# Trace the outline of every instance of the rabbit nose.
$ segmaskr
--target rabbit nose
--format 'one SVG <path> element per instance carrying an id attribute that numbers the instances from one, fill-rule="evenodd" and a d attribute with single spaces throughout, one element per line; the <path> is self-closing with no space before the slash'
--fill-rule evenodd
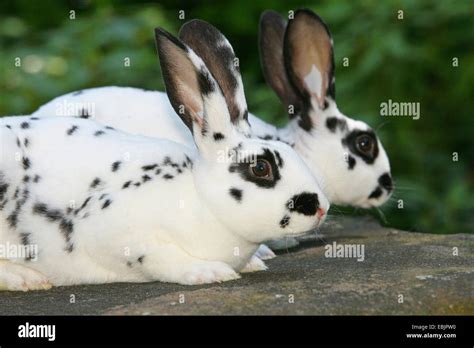
<path id="1" fill-rule="evenodd" d="M 322 219 L 326 213 L 326 211 L 322 208 L 318 208 L 317 211 L 317 215 L 319 219 Z"/>

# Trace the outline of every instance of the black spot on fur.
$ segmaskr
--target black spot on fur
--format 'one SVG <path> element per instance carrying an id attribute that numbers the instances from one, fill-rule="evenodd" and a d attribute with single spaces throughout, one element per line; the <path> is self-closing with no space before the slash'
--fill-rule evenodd
<path id="1" fill-rule="evenodd" d="M 373 199 L 379 198 L 383 193 L 382 189 L 379 187 L 377 187 L 369 196 L 368 198 L 370 199 L 374 198 Z"/>
<path id="2" fill-rule="evenodd" d="M 4 126 L 9 129 L 11 129 L 11 126 L 9 125 Z"/>
<path id="3" fill-rule="evenodd" d="M 284 228 L 288 226 L 290 221 L 290 216 L 286 215 L 280 220 L 280 224 L 279 222 L 281 228 Z"/>
<path id="4" fill-rule="evenodd" d="M 77 91 L 73 93 L 72 92 L 72 96 L 76 96 L 82 94 L 83 92 L 83 90 L 78 90 L 80 91 Z"/>
<path id="5" fill-rule="evenodd" d="M 26 122 L 22 122 L 20 125 L 22 129 L 26 129 L 30 128 L 30 124 L 29 123 L 25 121 Z"/>
<path id="6" fill-rule="evenodd" d="M 281 157 L 280 153 L 277 151 L 274 152 L 277 160 L 277 163 L 278 167 L 282 168 L 284 163 L 283 159 Z"/>
<path id="7" fill-rule="evenodd" d="M 157 165 L 159 164 L 151 164 L 153 165 L 148 165 L 142 166 L 142 170 L 147 171 L 149 171 L 154 169 L 159 166 Z"/>
<path id="8" fill-rule="evenodd" d="M 174 178 L 174 176 L 169 174 L 165 174 L 164 176 L 163 174 L 163 178 L 166 180 L 169 180 Z"/>
<path id="9" fill-rule="evenodd" d="M 78 128 L 78 126 L 74 125 L 72 127 L 67 130 L 67 135 L 72 135 Z"/>
<path id="10" fill-rule="evenodd" d="M 155 172 L 156 175 L 160 175 L 161 174 L 161 170 L 159 167 Z"/>
<path id="11" fill-rule="evenodd" d="M 89 197 L 87 197 L 81 206 L 79 210 L 81 210 L 85 208 L 92 198 L 90 195 Z M 77 212 L 76 213 L 77 215 Z"/>
<path id="12" fill-rule="evenodd" d="M 193 162 L 186 154 L 185 159 L 186 166 L 184 163 L 183 166 L 184 167 L 188 167 L 192 168 L 193 166 Z"/>
<path id="13" fill-rule="evenodd" d="M 14 210 L 7 218 L 7 221 L 10 227 L 12 228 L 16 228 L 18 221 L 18 210 Z"/>
<path id="14" fill-rule="evenodd" d="M 33 182 L 36 183 L 37 183 L 41 180 L 41 176 L 36 174 L 33 179 Z"/>
<path id="15" fill-rule="evenodd" d="M 354 157 L 350 155 L 348 157 L 348 169 L 351 170 L 353 169 L 356 163 L 356 161 Z"/>
<path id="16" fill-rule="evenodd" d="M 138 187 L 142 184 L 140 182 L 136 182 L 135 181 L 134 186 Z"/>
<path id="17" fill-rule="evenodd" d="M 30 117 L 30 120 L 39 120 L 39 118 L 37 117 Z"/>
<path id="18" fill-rule="evenodd" d="M 29 245 L 30 243 L 29 239 L 30 233 L 21 233 L 19 234 L 20 238 L 21 244 L 25 246 Z"/>
<path id="19" fill-rule="evenodd" d="M 107 199 L 102 206 L 101 210 L 102 209 L 104 209 L 108 207 L 112 202 L 110 199 Z"/>
<path id="20" fill-rule="evenodd" d="M 389 192 L 393 190 L 393 185 L 391 177 L 389 173 L 385 173 L 379 177 L 378 181 L 381 186 Z"/>
<path id="21" fill-rule="evenodd" d="M 213 135 L 214 140 L 217 141 L 221 141 L 221 140 L 225 139 L 225 137 L 222 133 L 218 132 L 215 132 Z"/>
<path id="22" fill-rule="evenodd" d="M 131 268 L 132 266 L 132 262 L 128 261 L 127 260 L 126 265 Z"/>
<path id="23" fill-rule="evenodd" d="M 115 128 L 110 126 L 106 126 L 105 129 L 111 130 L 115 130 Z"/>
<path id="24" fill-rule="evenodd" d="M 141 264 L 142 264 L 145 257 L 145 255 L 141 255 L 141 256 L 137 258 L 137 261 Z"/>
<path id="25" fill-rule="evenodd" d="M 9 186 L 7 183 L 1 182 L 0 183 L 0 201 L 4 200 Z"/>
<path id="26" fill-rule="evenodd" d="M 16 141 L 17 147 L 21 147 L 21 143 L 19 138 L 17 136 Z"/>
<path id="27" fill-rule="evenodd" d="M 101 182 L 100 178 L 98 178 L 96 177 L 92 182 L 90 185 L 90 188 L 96 188 L 99 184 L 100 186 Z"/>
<path id="28" fill-rule="evenodd" d="M 131 184 L 133 182 L 129 180 L 130 181 L 125 182 L 122 187 L 122 189 L 128 188 Z"/>
<path id="29" fill-rule="evenodd" d="M 112 172 L 116 172 L 120 167 L 121 166 L 121 162 L 119 161 L 115 161 L 117 162 L 112 163 Z"/>
<path id="30" fill-rule="evenodd" d="M 152 179 L 151 177 L 147 175 L 144 175 L 143 174 L 142 179 L 144 183 L 151 180 Z"/>
<path id="31" fill-rule="evenodd" d="M 61 211 L 57 209 L 48 209 L 47 205 L 43 203 L 35 203 L 33 207 L 33 213 L 46 217 L 49 221 L 53 222 L 61 220 L 63 217 L 63 215 Z"/>
<path id="32" fill-rule="evenodd" d="M 230 195 L 238 202 L 241 202 L 242 198 L 242 190 L 240 189 L 235 188 L 231 188 L 229 191 Z"/>
<path id="33" fill-rule="evenodd" d="M 27 147 L 29 146 L 29 140 L 30 139 L 26 138 L 24 140 L 24 146 Z"/>
<path id="34" fill-rule="evenodd" d="M 72 234 L 74 227 L 74 225 L 72 221 L 68 219 L 62 219 L 60 223 L 60 230 L 64 235 L 67 241 L 69 241 L 70 235 Z"/>
<path id="35" fill-rule="evenodd" d="M 24 169 L 26 170 L 30 168 L 31 164 L 30 160 L 28 159 L 30 158 L 24 157 L 22 159 L 22 164 Z"/>
<path id="36" fill-rule="evenodd" d="M 335 133 L 336 131 L 336 129 L 339 129 L 341 131 L 346 131 L 347 129 L 347 124 L 346 120 L 335 117 L 328 117 L 326 120 L 326 126 L 331 132 Z"/>
<path id="37" fill-rule="evenodd" d="M 94 135 L 95 136 L 100 136 L 104 134 L 105 134 L 105 132 L 101 130 L 99 130 L 95 132 Z"/>
<path id="38" fill-rule="evenodd" d="M 26 183 L 28 183 L 30 181 L 30 177 L 27 175 L 26 174 L 23 178 L 23 182 Z"/>
<path id="39" fill-rule="evenodd" d="M 79 113 L 79 117 L 82 118 L 87 119 L 91 116 L 90 115 L 86 109 L 82 108 Z"/>
<path id="40" fill-rule="evenodd" d="M 287 202 L 287 206 L 290 211 L 299 213 L 308 216 L 315 215 L 319 206 L 318 194 L 313 193 L 309 193 L 305 192 L 294 196 Z"/>

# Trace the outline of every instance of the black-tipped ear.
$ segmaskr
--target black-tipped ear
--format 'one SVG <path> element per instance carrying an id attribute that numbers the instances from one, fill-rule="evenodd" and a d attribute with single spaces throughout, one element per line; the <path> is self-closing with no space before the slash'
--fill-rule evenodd
<path id="1" fill-rule="evenodd" d="M 264 76 L 267 83 L 276 93 L 285 105 L 287 112 L 292 109 L 288 107 L 293 105 L 293 111 L 289 113 L 290 119 L 301 111 L 300 98 L 289 80 L 284 61 L 283 47 L 284 43 L 284 39 L 287 23 L 283 17 L 275 11 L 267 10 L 261 15 L 259 29 L 259 46 L 261 65 Z"/>
<path id="2" fill-rule="evenodd" d="M 327 26 L 319 16 L 310 10 L 305 9 L 296 11 L 294 19 L 289 22 L 285 35 L 284 42 L 284 55 L 285 63 L 290 79 L 297 90 L 308 103 L 310 98 L 313 98 L 317 103 L 321 109 L 325 109 L 325 98 L 330 97 L 335 100 L 334 67 L 333 47 L 331 35 Z"/>
<path id="3" fill-rule="evenodd" d="M 203 125 L 203 119 L 204 107 L 202 95 L 212 92 L 216 87 L 206 71 L 198 71 L 197 68 L 190 58 L 190 49 L 178 39 L 163 29 L 155 28 L 155 36 L 157 49 L 160 60 L 160 64 L 167 95 L 174 109 L 188 127 L 193 131 L 193 122 L 196 122 L 202 129 Z"/>
<path id="4" fill-rule="evenodd" d="M 232 47 L 229 42 L 223 34 L 213 26 L 206 22 L 201 20 L 194 19 L 184 24 L 181 28 L 179 34 L 179 38 L 187 45 L 203 60 L 207 67 L 218 83 L 225 97 L 232 123 L 236 124 L 242 120 L 247 120 L 247 106 L 242 81 L 238 64 Z"/>

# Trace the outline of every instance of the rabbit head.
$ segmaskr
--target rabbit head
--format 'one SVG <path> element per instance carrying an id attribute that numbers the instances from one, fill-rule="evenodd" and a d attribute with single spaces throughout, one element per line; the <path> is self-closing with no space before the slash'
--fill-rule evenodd
<path id="1" fill-rule="evenodd" d="M 247 109 L 240 75 L 237 68 L 230 63 L 232 53 L 227 41 L 206 41 L 211 37 L 201 30 L 195 32 L 214 49 L 210 53 L 214 63 L 208 64 L 187 45 L 164 30 L 156 28 L 156 43 L 167 94 L 174 109 L 191 131 L 200 155 L 193 165 L 196 189 L 209 209 L 228 228 L 250 242 L 258 243 L 264 240 L 297 234 L 311 230 L 322 222 L 329 207 L 328 201 L 320 189 L 312 173 L 291 147 L 281 142 L 267 141 L 252 137 L 247 120 Z M 206 22 L 204 29 L 210 29 Z"/>
<path id="2" fill-rule="evenodd" d="M 310 10 L 303 9 L 297 11 L 288 24 L 279 14 L 273 11 L 267 11 L 261 16 L 259 45 L 262 67 L 266 81 L 278 95 L 286 107 L 291 120 L 289 127 L 295 150 L 301 155 L 317 177 L 324 191 L 331 203 L 367 208 L 383 204 L 389 197 L 393 189 L 388 157 L 380 141 L 373 130 L 366 123 L 347 117 L 338 110 L 335 99 L 335 87 L 333 41 L 327 26 L 320 17 Z"/>

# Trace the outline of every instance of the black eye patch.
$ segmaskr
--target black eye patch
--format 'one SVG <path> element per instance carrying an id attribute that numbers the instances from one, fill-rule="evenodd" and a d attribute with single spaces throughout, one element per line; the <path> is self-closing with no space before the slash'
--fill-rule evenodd
<path id="1" fill-rule="evenodd" d="M 379 152 L 377 138 L 375 134 L 372 130 L 368 130 L 364 131 L 360 130 L 354 130 L 350 132 L 341 140 L 344 147 L 347 147 L 351 153 L 361 158 L 368 164 L 373 164 L 378 156 Z M 362 135 L 366 135 L 373 140 L 374 144 L 373 154 L 368 154 L 363 152 L 359 150 L 356 144 L 357 138 Z"/>
<path id="2" fill-rule="evenodd" d="M 251 182 L 255 184 L 260 187 L 267 188 L 273 188 L 281 178 L 274 154 L 268 148 L 263 148 L 263 153 L 254 157 L 249 157 L 241 158 L 238 155 L 239 162 L 233 163 L 229 166 L 229 172 L 234 173 L 240 174 L 241 178 L 246 181 Z M 270 164 L 273 177 L 271 180 L 253 175 L 251 169 L 252 164 L 261 159 L 266 160 Z"/>

